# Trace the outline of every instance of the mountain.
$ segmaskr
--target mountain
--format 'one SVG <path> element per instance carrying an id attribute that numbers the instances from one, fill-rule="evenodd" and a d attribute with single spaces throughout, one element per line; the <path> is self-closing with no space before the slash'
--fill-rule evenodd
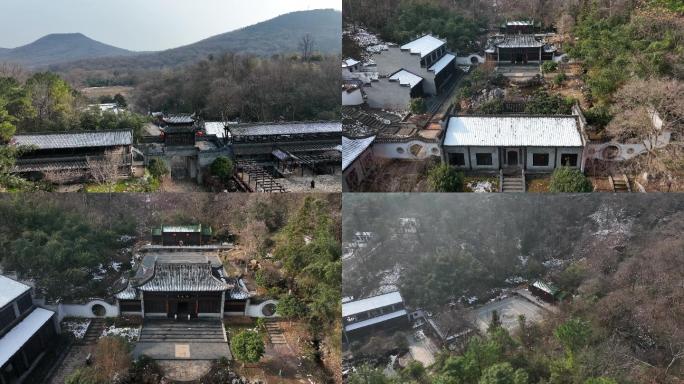
<path id="1" fill-rule="evenodd" d="M 0 49 L 0 61 L 15 62 L 33 68 L 76 60 L 102 57 L 130 55 L 134 53 L 133 52 L 102 43 L 92 39 L 80 33 L 69 33 L 67 34 L 53 34 L 47 35 L 29 44 L 12 49 Z"/>
<path id="2" fill-rule="evenodd" d="M 229 52 L 262 56 L 270 56 L 276 54 L 290 54 L 299 52 L 299 43 L 302 37 L 308 34 L 314 39 L 314 50 L 326 54 L 339 54 L 341 50 L 341 12 L 330 9 L 299 11 L 286 14 L 243 28 L 208 38 L 192 44 L 163 51 L 141 53 L 131 56 L 82 60 L 50 66 L 50 69 L 57 71 L 66 71 L 77 68 L 92 70 L 101 69 L 121 69 L 156 68 L 182 65 L 197 61 L 211 55 L 217 55 Z"/>

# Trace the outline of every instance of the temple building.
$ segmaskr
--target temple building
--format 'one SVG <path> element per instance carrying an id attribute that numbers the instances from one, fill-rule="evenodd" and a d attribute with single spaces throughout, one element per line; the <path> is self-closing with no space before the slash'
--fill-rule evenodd
<path id="1" fill-rule="evenodd" d="M 534 23 L 525 21 L 515 21 L 513 22 L 507 22 L 501 29 L 501 34 L 495 35 L 489 39 L 488 46 L 485 51 L 487 61 L 494 61 L 498 63 L 524 64 L 531 63 L 536 63 L 540 64 L 544 61 L 553 59 L 556 51 L 556 47 L 545 42 L 544 34 L 535 34 L 536 27 Z"/>
<path id="2" fill-rule="evenodd" d="M 18 158 L 12 171 L 31 180 L 40 180 L 51 174 L 62 173 L 69 173 L 69 178 L 75 181 L 87 181 L 90 177 L 90 170 L 97 161 L 117 161 L 122 178 L 130 174 L 132 170 L 133 158 L 133 135 L 131 130 L 115 130 L 109 131 L 56 132 L 15 135 L 10 141 L 10 145 L 27 149 Z"/>
<path id="3" fill-rule="evenodd" d="M 52 344 L 56 337 L 57 329 L 55 312 L 37 307 L 33 304 L 31 287 L 7 277 L 0 275 L 0 384 L 18 384 L 23 383 L 43 357 L 47 348 Z"/>
<path id="4" fill-rule="evenodd" d="M 153 229 L 152 236 L 153 244 L 157 245 L 172 246 L 197 246 L 209 243 L 212 235 L 212 228 L 208 226 L 199 225 L 173 226 L 165 226 L 163 225 L 158 228 Z"/>
<path id="5" fill-rule="evenodd" d="M 398 291 L 397 291 L 358 300 L 343 302 L 342 307 L 344 341 L 348 343 L 350 340 L 385 331 L 392 331 L 405 328 L 409 326 L 409 315 L 407 311 L 404 307 L 403 299 Z"/>

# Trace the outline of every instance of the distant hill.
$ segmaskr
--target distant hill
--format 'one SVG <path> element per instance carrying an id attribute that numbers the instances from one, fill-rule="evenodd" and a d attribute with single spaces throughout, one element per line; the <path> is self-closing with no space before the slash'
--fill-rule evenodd
<path id="1" fill-rule="evenodd" d="M 120 69 L 155 68 L 187 64 L 205 58 L 211 54 L 216 55 L 229 52 L 266 56 L 295 53 L 299 52 L 299 40 L 308 33 L 315 41 L 314 50 L 326 54 L 339 54 L 341 50 L 341 12 L 330 9 L 301 11 L 290 13 L 240 29 L 211 37 L 189 45 L 158 52 L 141 53 L 131 56 L 81 60 L 49 66 L 54 71 L 67 71 L 74 68 L 93 69 Z"/>
<path id="2" fill-rule="evenodd" d="M 29 68 L 33 68 L 51 65 L 70 61 L 103 57 L 130 55 L 134 53 L 130 51 L 102 43 L 92 39 L 80 33 L 71 33 L 67 34 L 53 34 L 47 35 L 29 44 L 19 47 L 11 49 L 0 49 L 0 61 L 19 63 Z"/>

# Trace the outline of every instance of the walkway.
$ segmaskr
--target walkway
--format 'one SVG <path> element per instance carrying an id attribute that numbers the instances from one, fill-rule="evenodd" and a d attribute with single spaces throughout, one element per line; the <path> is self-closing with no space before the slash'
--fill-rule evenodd
<path id="1" fill-rule="evenodd" d="M 165 360 L 213 360 L 223 357 L 232 358 L 229 346 L 225 340 L 221 322 L 209 320 L 177 321 L 165 320 L 146 320 L 141 331 L 140 338 L 133 351 L 133 356 L 137 357 L 144 354 L 154 359 Z"/>

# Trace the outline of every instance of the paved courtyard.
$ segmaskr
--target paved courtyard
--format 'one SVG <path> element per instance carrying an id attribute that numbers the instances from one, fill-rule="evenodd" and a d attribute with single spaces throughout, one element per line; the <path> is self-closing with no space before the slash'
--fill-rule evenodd
<path id="1" fill-rule="evenodd" d="M 523 297 L 515 296 L 510 296 L 505 299 L 489 303 L 474 310 L 474 323 L 482 333 L 486 331 L 491 321 L 492 312 L 495 310 L 497 311 L 503 327 L 510 331 L 514 329 L 518 326 L 518 316 L 523 314 L 528 322 L 537 322 L 543 319 L 545 309 L 540 306 L 535 304 Z"/>
<path id="2" fill-rule="evenodd" d="M 422 330 L 418 330 L 407 336 L 407 340 L 409 345 L 409 352 L 414 360 L 421 362 L 425 367 L 432 365 L 435 361 L 434 355 L 439 351 L 439 348 L 434 344 L 430 338 L 426 337 Z"/>
<path id="3" fill-rule="evenodd" d="M 211 361 L 200 360 L 190 361 L 168 360 L 158 360 L 157 362 L 165 377 L 174 381 L 192 381 L 200 379 L 210 371 L 212 365 Z"/>

